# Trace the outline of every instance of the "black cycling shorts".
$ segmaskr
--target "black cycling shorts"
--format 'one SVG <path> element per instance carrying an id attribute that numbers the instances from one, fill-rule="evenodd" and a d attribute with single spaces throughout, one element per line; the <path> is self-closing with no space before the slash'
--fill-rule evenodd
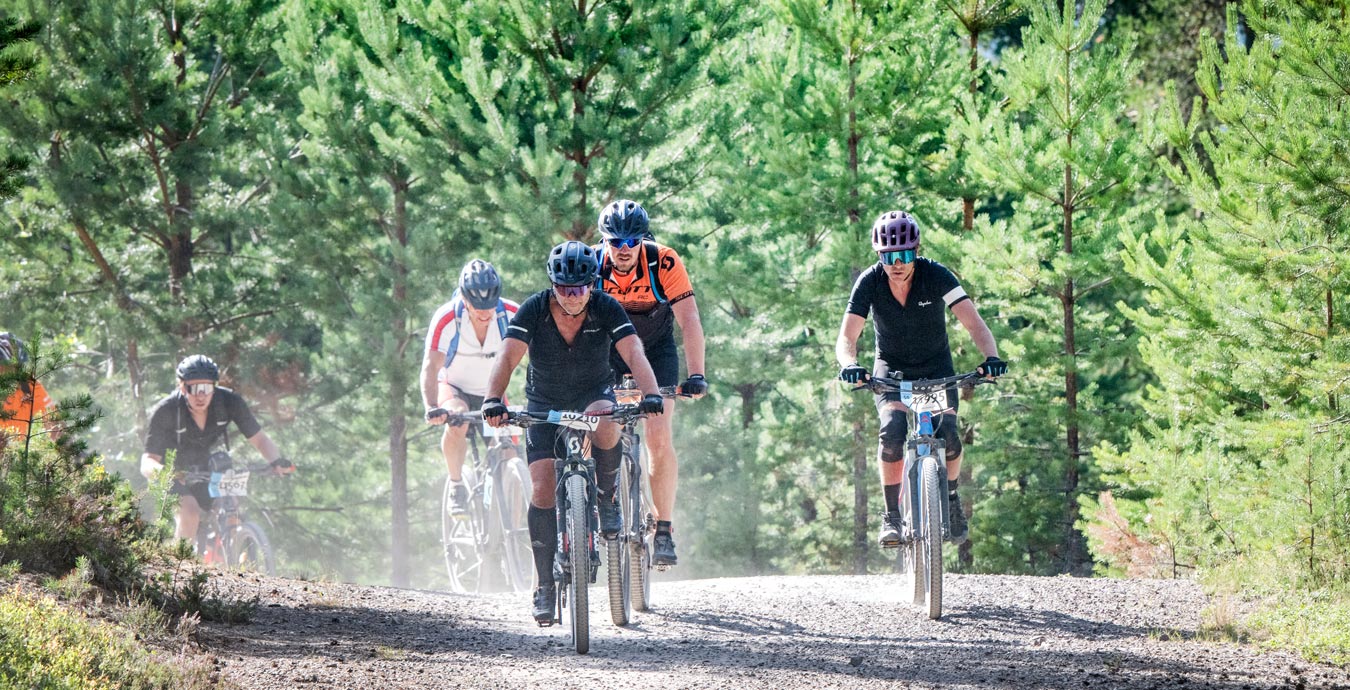
<path id="1" fill-rule="evenodd" d="M 644 343 L 644 352 L 654 372 L 658 386 L 663 387 L 674 386 L 678 384 L 680 365 L 678 351 L 673 336 L 663 338 L 652 344 Z M 616 350 L 611 350 L 611 365 L 615 372 L 615 384 L 620 383 L 625 375 L 629 374 L 630 370 L 626 363 Z"/>
<path id="2" fill-rule="evenodd" d="M 209 482 L 197 482 L 189 485 L 181 480 L 175 480 L 170 489 L 170 493 L 175 495 L 182 496 L 189 495 L 195 498 L 202 512 L 206 512 L 211 510 L 215 499 L 209 495 Z"/>
<path id="3" fill-rule="evenodd" d="M 534 424 L 526 430 L 527 464 L 532 464 L 538 460 L 566 457 L 567 453 L 559 432 L 566 428 L 553 424 Z M 589 392 L 583 395 L 576 396 L 569 400 L 544 402 L 532 400 L 527 403 L 526 410 L 532 412 L 544 412 L 552 410 L 582 412 L 593 403 L 599 400 L 615 401 L 615 396 L 611 387 L 607 387 L 602 390 Z"/>

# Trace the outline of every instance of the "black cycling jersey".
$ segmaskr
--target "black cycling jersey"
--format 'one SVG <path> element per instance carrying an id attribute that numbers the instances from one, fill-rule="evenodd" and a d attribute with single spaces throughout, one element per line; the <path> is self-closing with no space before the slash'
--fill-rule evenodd
<path id="1" fill-rule="evenodd" d="M 246 439 L 255 436 L 262 428 L 241 396 L 227 388 L 217 387 L 208 406 L 205 428 L 199 428 L 193 419 L 182 391 L 176 391 L 159 402 L 152 410 L 144 452 L 163 458 L 169 449 L 176 449 L 175 469 L 205 470 L 211 453 L 225 443 L 228 428 L 231 421 Z"/>
<path id="2" fill-rule="evenodd" d="M 916 259 L 907 305 L 902 306 L 891 292 L 884 267 L 879 262 L 863 272 L 855 283 L 846 312 L 865 318 L 874 310 L 878 368 L 902 372 L 903 378 L 911 380 L 955 375 L 946 327 L 946 309 L 968 298 L 959 282 L 949 269 L 937 262 L 921 257 Z"/>
<path id="3" fill-rule="evenodd" d="M 594 392 L 598 396 L 611 387 L 614 378 L 609 359 L 611 345 L 630 335 L 635 335 L 635 330 L 619 302 L 600 291 L 592 291 L 581 328 L 570 347 L 563 339 L 553 318 L 549 305 L 551 290 L 545 290 L 531 296 L 521 306 L 508 328 L 507 336 L 528 344 L 529 361 L 525 391 L 528 401 L 538 404 L 562 404 L 584 393 Z"/>

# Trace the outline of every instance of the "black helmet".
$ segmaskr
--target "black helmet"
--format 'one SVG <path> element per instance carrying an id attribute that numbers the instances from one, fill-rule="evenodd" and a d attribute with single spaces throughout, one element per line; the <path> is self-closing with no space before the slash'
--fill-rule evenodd
<path id="1" fill-rule="evenodd" d="M 648 215 L 641 205 L 631 200 L 618 200 L 604 207 L 599 217 L 599 231 L 605 239 L 651 239 Z"/>
<path id="2" fill-rule="evenodd" d="M 182 359 L 177 368 L 177 376 L 179 380 L 184 381 L 207 379 L 218 382 L 219 376 L 219 369 L 215 362 L 205 355 L 192 355 Z"/>
<path id="3" fill-rule="evenodd" d="M 483 310 L 496 308 L 501 294 L 501 281 L 494 267 L 489 263 L 480 259 L 474 259 L 465 265 L 460 276 L 458 286 L 464 300 L 477 309 Z"/>
<path id="4" fill-rule="evenodd" d="M 599 267 L 598 254 L 592 247 L 580 241 L 570 240 L 553 247 L 547 262 L 547 268 L 550 279 L 554 284 L 569 286 L 589 285 L 594 283 L 598 276 Z"/>
<path id="5" fill-rule="evenodd" d="M 0 364 L 12 364 L 22 365 L 26 363 L 28 359 L 28 355 L 23 342 L 11 333 L 7 332 L 0 332 Z"/>

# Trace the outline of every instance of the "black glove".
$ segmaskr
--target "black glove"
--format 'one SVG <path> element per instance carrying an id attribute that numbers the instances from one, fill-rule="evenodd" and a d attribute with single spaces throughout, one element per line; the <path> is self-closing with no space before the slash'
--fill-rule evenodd
<path id="1" fill-rule="evenodd" d="M 986 377 L 997 377 L 1006 374 L 1008 368 L 1007 363 L 996 356 L 991 356 L 986 359 L 984 363 L 977 367 L 977 372 Z"/>
<path id="2" fill-rule="evenodd" d="M 488 398 L 483 401 L 480 410 L 484 419 L 488 419 L 506 415 L 509 410 L 500 398 Z"/>
<path id="3" fill-rule="evenodd" d="M 680 386 L 679 391 L 681 395 L 692 397 L 702 396 L 707 393 L 708 385 L 704 376 L 700 374 L 690 375 Z"/>
<path id="4" fill-rule="evenodd" d="M 868 370 L 855 363 L 844 367 L 840 370 L 839 379 L 852 384 L 866 382 L 870 377 Z"/>
<path id="5" fill-rule="evenodd" d="M 279 475 L 294 473 L 296 469 L 295 465 L 288 459 L 284 457 L 279 457 L 270 463 L 270 466 L 275 473 Z"/>
<path id="6" fill-rule="evenodd" d="M 655 415 L 664 413 L 664 401 L 662 395 L 650 394 L 644 396 L 637 406 L 638 411 L 641 413 Z"/>
<path id="7" fill-rule="evenodd" d="M 425 414 L 425 420 L 430 423 L 439 417 L 449 417 L 449 411 L 441 407 L 434 407 L 427 410 Z"/>

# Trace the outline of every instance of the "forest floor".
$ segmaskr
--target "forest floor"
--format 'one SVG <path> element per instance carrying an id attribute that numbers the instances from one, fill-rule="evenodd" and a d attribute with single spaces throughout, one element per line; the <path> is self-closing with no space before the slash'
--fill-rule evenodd
<path id="1" fill-rule="evenodd" d="M 1350 669 L 1314 664 L 1287 653 L 1264 651 L 1252 643 L 1218 641 L 1201 622 L 1205 611 L 1214 609 L 1198 585 L 1186 581 L 947 575 L 944 616 L 933 621 L 902 601 L 903 577 L 894 575 L 736 578 L 658 582 L 653 586 L 653 608 L 622 628 L 612 625 L 604 587 L 591 588 L 591 652 L 576 655 L 567 624 L 540 629 L 529 616 L 529 594 L 468 595 L 312 582 L 236 574 L 218 578 L 221 594 L 259 599 L 257 614 L 245 625 L 202 624 L 197 640 L 229 680 L 244 688 L 689 688 L 1185 688 L 1189 689 L 1350 688 Z"/>

